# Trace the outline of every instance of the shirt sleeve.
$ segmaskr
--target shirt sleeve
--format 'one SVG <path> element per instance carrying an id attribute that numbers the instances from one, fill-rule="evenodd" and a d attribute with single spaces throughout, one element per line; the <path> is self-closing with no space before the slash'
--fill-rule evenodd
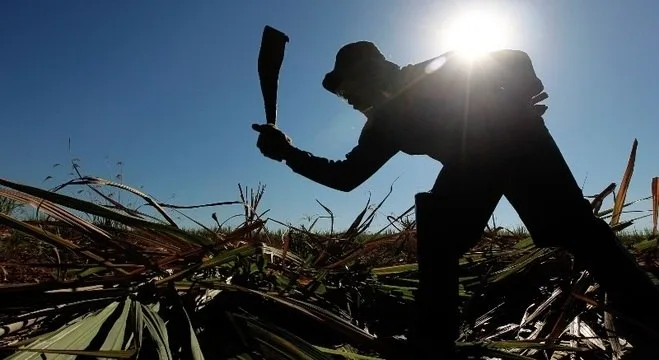
<path id="1" fill-rule="evenodd" d="M 331 160 L 321 157 L 315 156 L 309 152 L 294 148 L 286 160 L 286 164 L 295 172 L 315 182 L 340 191 L 348 192 L 359 186 L 374 174 L 399 151 L 392 139 L 392 134 L 388 134 L 384 125 L 375 124 L 376 119 L 370 119 L 363 128 L 357 145 L 345 156 L 345 160 Z"/>

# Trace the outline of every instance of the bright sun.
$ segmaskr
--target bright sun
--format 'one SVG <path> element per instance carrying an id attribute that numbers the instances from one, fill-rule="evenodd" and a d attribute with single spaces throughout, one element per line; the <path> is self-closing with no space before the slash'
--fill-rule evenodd
<path id="1" fill-rule="evenodd" d="M 474 57 L 489 51 L 500 49 L 508 43 L 510 39 L 509 23 L 495 13 L 483 11 L 476 11 L 472 10 L 463 13 L 454 18 L 442 32 L 442 48 L 452 51 L 460 52 L 470 57 Z"/>

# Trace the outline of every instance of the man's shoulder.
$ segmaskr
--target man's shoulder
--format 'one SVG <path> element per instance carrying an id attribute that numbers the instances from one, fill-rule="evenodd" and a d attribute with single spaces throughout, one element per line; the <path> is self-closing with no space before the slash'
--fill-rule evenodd
<path id="1" fill-rule="evenodd" d="M 522 50 L 506 48 L 489 51 L 480 56 L 473 58 L 462 56 L 461 53 L 453 51 L 446 52 L 438 56 L 416 63 L 407 65 L 401 68 L 401 73 L 404 77 L 415 78 L 419 78 L 429 74 L 434 73 L 441 69 L 446 68 L 465 67 L 469 64 L 470 68 L 474 63 L 491 61 L 512 63 L 531 62 L 531 59 L 528 53 Z"/>
<path id="2" fill-rule="evenodd" d="M 401 67 L 400 72 L 401 82 L 410 87 L 424 79 L 428 78 L 428 76 L 436 72 L 449 62 L 454 56 L 455 52 L 447 52 L 440 55 L 417 63 L 411 64 Z"/>
<path id="3" fill-rule="evenodd" d="M 439 56 L 417 63 L 408 65 L 401 68 L 401 77 L 405 90 L 417 89 L 422 93 L 427 92 L 444 94 L 451 88 L 455 90 L 461 86 L 467 84 L 467 79 L 475 80 L 481 77 L 490 78 L 500 76 L 504 74 L 528 74 L 535 75 L 533 63 L 528 53 L 518 49 L 498 49 L 486 53 L 475 58 L 468 58 L 457 52 L 447 52 Z"/>
<path id="4" fill-rule="evenodd" d="M 516 49 L 501 49 L 497 50 L 491 51 L 487 53 L 490 57 L 497 59 L 508 59 L 529 60 L 530 62 L 530 57 L 528 53 L 522 50 Z"/>

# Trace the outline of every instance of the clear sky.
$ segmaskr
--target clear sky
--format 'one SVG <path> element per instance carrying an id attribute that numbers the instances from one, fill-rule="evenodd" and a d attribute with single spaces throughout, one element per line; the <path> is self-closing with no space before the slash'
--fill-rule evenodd
<path id="1" fill-rule="evenodd" d="M 302 150 L 339 160 L 354 146 L 365 118 L 321 88 L 321 79 L 331 67 L 338 47 L 356 40 L 373 40 L 391 60 L 403 65 L 422 61 L 449 50 L 438 35 L 440 28 L 470 2 L 369 0 L 353 1 L 6 1 L 0 2 L 0 177 L 47 188 L 67 180 L 67 169 L 52 167 L 78 157 L 84 174 L 112 178 L 118 173 L 116 162 L 123 162 L 123 180 L 168 203 L 191 204 L 237 199 L 237 183 L 255 187 L 260 182 L 268 185 L 260 210 L 271 209 L 270 217 L 301 224 L 304 216 L 324 213 L 316 198 L 335 211 L 338 226 L 344 226 L 358 214 L 370 194 L 378 202 L 397 178 L 393 192 L 382 213 L 400 213 L 413 204 L 413 194 L 430 188 L 441 165 L 426 158 L 398 154 L 382 170 L 350 194 L 328 189 L 293 173 L 286 166 L 263 157 L 254 145 L 257 137 L 250 124 L 265 121 L 256 64 L 263 25 L 269 24 L 287 33 L 290 37 L 280 79 L 278 124 Z M 515 30 L 504 46 L 528 51 L 549 95 L 546 122 L 587 195 L 599 192 L 611 182 L 619 182 L 634 138 L 639 140 L 637 164 L 628 199 L 648 197 L 651 177 L 659 175 L 656 105 L 655 94 L 659 94 L 658 2 L 634 0 L 630 6 L 621 1 L 562 1 L 488 2 Z M 208 224 L 213 210 L 223 219 L 240 211 L 239 206 L 187 212 Z M 517 225 L 517 217 L 504 199 L 495 214 L 500 225 Z M 639 209 L 648 210 L 651 204 L 645 201 Z"/>

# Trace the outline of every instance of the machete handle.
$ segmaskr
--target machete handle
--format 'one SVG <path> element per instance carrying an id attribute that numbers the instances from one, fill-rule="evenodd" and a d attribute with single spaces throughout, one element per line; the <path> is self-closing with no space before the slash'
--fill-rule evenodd
<path id="1" fill-rule="evenodd" d="M 253 130 L 254 130 L 260 133 L 267 129 L 267 127 L 277 127 L 273 124 L 252 124 L 251 126 Z"/>

